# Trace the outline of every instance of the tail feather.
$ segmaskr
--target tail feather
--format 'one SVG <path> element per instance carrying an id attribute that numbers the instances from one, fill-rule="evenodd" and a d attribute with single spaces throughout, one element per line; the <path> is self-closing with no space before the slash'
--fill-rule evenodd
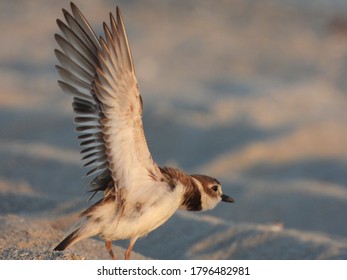
<path id="1" fill-rule="evenodd" d="M 70 234 L 54 248 L 53 251 L 62 251 L 69 247 L 76 242 L 78 241 L 76 240 L 79 236 L 78 237 L 77 233 L 79 229 L 77 229 Z"/>

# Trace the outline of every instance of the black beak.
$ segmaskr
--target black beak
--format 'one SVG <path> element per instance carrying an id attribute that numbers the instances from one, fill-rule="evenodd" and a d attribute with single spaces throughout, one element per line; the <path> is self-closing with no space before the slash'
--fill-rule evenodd
<path id="1" fill-rule="evenodd" d="M 231 197 L 228 196 L 224 194 L 222 194 L 221 197 L 222 201 L 225 202 L 232 203 L 236 201 Z"/>

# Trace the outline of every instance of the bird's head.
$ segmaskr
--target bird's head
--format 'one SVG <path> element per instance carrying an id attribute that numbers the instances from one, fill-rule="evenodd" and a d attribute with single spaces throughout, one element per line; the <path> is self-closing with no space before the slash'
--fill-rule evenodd
<path id="1" fill-rule="evenodd" d="M 227 195 L 223 194 L 222 189 L 221 183 L 216 179 L 205 175 L 195 174 L 191 175 L 191 176 L 198 187 L 200 191 L 201 197 L 200 199 L 201 203 L 201 210 L 205 210 L 212 209 L 221 201 L 231 203 L 235 202 L 233 198 Z"/>

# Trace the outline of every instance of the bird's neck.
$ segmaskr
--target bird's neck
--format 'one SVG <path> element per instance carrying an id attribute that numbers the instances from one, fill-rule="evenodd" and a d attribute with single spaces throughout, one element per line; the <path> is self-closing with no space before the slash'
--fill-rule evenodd
<path id="1" fill-rule="evenodd" d="M 160 168 L 160 169 L 165 178 L 165 179 L 172 190 L 179 185 L 181 185 L 183 189 L 183 192 L 181 204 L 179 208 L 190 211 L 198 211 L 202 210 L 201 197 L 201 191 L 198 185 L 199 183 L 191 176 L 177 169 L 168 167 Z"/>

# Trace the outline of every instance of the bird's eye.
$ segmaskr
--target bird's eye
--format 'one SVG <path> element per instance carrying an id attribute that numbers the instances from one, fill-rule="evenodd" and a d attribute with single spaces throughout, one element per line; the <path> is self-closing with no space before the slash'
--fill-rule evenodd
<path id="1" fill-rule="evenodd" d="M 215 184 L 212 188 L 212 190 L 216 192 L 217 190 L 218 192 L 218 186 L 216 185 Z"/>

